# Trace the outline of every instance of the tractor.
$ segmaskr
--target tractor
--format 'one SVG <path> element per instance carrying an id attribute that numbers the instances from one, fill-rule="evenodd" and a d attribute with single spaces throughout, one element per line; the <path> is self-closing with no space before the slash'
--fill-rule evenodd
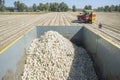
<path id="1" fill-rule="evenodd" d="M 96 20 L 96 14 L 92 12 L 94 11 L 92 10 L 83 10 L 83 13 L 80 13 L 80 15 L 77 15 L 78 21 L 88 23 L 94 23 Z"/>

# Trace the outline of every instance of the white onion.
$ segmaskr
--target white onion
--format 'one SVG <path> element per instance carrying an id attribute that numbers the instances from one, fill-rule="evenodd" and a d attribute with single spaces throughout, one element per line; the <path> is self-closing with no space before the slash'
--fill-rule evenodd
<path id="1" fill-rule="evenodd" d="M 24 67 L 24 71 L 22 76 L 22 80 L 68 80 L 76 80 L 74 79 L 81 80 L 97 80 L 97 77 L 92 66 L 92 64 L 91 60 L 84 49 L 76 46 L 72 44 L 69 40 L 65 38 L 57 32 L 55 31 L 49 31 L 43 34 L 40 38 L 33 40 L 28 51 L 27 56 L 26 63 Z M 92 73 L 88 74 L 84 72 L 86 70 L 90 70 L 91 72 Z M 81 70 L 74 70 L 76 69 L 75 66 L 78 65 L 79 65 L 79 68 L 77 68 Z M 77 77 L 75 77 L 79 75 L 80 79 L 77 79 Z M 74 61 L 78 61 L 78 64 L 76 62 Z M 85 65 L 87 69 L 84 68 Z M 78 60 L 75 60 L 76 59 Z"/>

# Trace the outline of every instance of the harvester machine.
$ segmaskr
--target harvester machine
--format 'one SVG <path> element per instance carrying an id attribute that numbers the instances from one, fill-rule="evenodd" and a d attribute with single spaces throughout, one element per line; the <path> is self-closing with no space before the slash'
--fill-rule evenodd
<path id="1" fill-rule="evenodd" d="M 90 23 L 94 23 L 96 20 L 96 14 L 92 11 L 94 10 L 83 10 L 83 13 L 80 13 L 80 15 L 77 15 L 78 20 L 81 22 Z"/>

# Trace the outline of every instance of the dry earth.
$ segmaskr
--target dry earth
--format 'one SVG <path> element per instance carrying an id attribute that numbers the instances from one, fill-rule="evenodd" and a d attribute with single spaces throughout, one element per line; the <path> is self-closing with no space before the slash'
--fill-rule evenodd
<path id="1" fill-rule="evenodd" d="M 119 29 L 120 31 L 120 13 L 106 13 L 100 12 L 102 13 L 97 13 L 97 22 L 101 22 L 102 23 L 112 27 L 116 29 Z"/>
<path id="2" fill-rule="evenodd" d="M 39 14 L 41 15 L 36 14 L 32 15 L 33 14 L 25 15 L 0 15 L 0 50 L 7 46 L 9 44 L 14 40 L 16 39 L 30 29 L 35 26 L 41 25 L 44 26 L 86 26 L 88 28 L 97 32 L 101 32 L 102 31 L 104 34 L 107 30 L 107 33 L 111 34 L 113 36 L 117 39 L 119 40 L 116 40 L 120 43 L 120 13 L 107 13 L 99 12 L 101 13 L 96 13 L 97 15 L 97 20 L 94 24 L 90 24 L 78 23 L 76 16 L 80 13 L 78 12 L 74 12 L 76 13 L 70 12 L 51 12 L 53 13 Z M 101 30 L 98 28 L 98 24 L 101 22 L 103 25 L 103 29 Z M 112 36 L 111 40 L 113 38 Z"/>

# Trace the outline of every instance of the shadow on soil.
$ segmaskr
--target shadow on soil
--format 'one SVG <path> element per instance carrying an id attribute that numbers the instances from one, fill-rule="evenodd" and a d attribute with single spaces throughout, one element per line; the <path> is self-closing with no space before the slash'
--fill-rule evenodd
<path id="1" fill-rule="evenodd" d="M 85 23 L 87 22 L 82 22 L 78 20 L 73 20 L 70 22 L 75 23 L 86 24 L 92 24 L 89 22 Z"/>

